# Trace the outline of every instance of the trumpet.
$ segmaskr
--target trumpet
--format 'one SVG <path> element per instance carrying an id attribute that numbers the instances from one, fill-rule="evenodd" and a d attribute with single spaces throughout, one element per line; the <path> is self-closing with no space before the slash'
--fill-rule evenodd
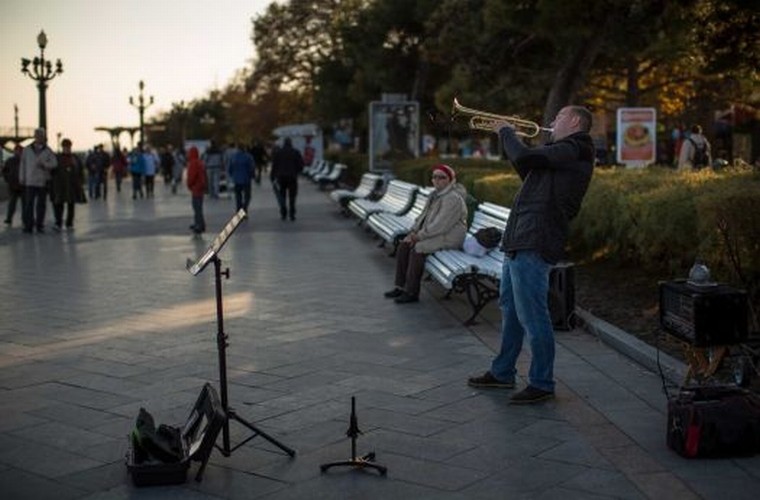
<path id="1" fill-rule="evenodd" d="M 469 125 L 471 129 L 481 130 L 489 132 L 497 132 L 501 125 L 506 123 L 514 127 L 516 135 L 529 138 L 536 137 L 541 131 L 552 132 L 553 128 L 542 127 L 535 122 L 523 119 L 513 116 L 500 115 L 465 107 L 460 104 L 456 98 L 453 100 L 453 106 L 451 115 L 452 119 L 458 116 L 470 116 Z"/>

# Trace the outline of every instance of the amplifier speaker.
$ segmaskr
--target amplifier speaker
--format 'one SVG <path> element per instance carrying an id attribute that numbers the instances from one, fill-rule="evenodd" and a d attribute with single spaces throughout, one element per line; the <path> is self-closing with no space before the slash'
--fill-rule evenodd
<path id="1" fill-rule="evenodd" d="M 549 307 L 552 323 L 555 330 L 561 330 L 565 331 L 574 329 L 575 323 L 575 275 L 573 263 L 557 263 L 550 272 L 549 285 Z"/>
<path id="2" fill-rule="evenodd" d="M 693 285 L 684 280 L 659 283 L 660 324 L 666 332 L 695 347 L 725 346 L 740 343 L 748 337 L 748 309 L 746 292 L 726 285 L 716 284 L 707 286 Z"/>

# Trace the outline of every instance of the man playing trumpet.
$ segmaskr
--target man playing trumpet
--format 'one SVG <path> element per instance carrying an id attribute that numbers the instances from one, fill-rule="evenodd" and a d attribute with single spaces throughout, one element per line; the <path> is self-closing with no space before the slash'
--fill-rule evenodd
<path id="1" fill-rule="evenodd" d="M 508 121 L 493 123 L 493 131 L 497 132 L 505 152 L 522 180 L 522 185 L 515 197 L 501 245 L 505 255 L 501 278 L 499 303 L 502 314 L 502 337 L 500 350 L 486 374 L 468 379 L 469 386 L 483 388 L 515 388 L 516 363 L 527 333 L 532 355 L 526 388 L 511 397 L 511 404 L 529 404 L 553 398 L 555 386 L 553 371 L 555 349 L 553 328 L 548 306 L 549 274 L 553 265 L 563 258 L 569 223 L 578 213 L 592 175 L 594 155 L 594 147 L 589 132 L 593 118 L 589 111 L 579 106 L 566 106 L 560 110 L 552 124 L 551 141 L 539 147 L 527 147 L 519 137 L 514 124 Z"/>

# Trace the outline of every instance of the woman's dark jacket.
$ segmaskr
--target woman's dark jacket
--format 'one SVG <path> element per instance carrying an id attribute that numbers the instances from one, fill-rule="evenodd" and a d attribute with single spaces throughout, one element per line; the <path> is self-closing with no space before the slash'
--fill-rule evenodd
<path id="1" fill-rule="evenodd" d="M 51 200 L 53 204 L 76 203 L 84 201 L 84 169 L 79 157 L 72 153 L 60 153 L 57 155 L 58 167 L 52 170 L 51 175 Z"/>
<path id="2" fill-rule="evenodd" d="M 558 141 L 533 148 L 526 147 L 510 127 L 505 127 L 500 132 L 500 138 L 505 151 L 523 182 L 513 202 L 502 242 L 502 250 L 508 253 L 523 250 L 537 251 L 547 262 L 554 264 L 564 258 L 569 229 L 569 223 L 578 213 L 593 172 L 594 147 L 590 134 L 583 132 L 575 133 Z"/>

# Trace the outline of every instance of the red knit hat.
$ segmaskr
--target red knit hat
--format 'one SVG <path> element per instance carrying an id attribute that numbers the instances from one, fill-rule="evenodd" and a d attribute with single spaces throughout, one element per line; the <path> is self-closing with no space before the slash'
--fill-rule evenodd
<path id="1" fill-rule="evenodd" d="M 432 169 L 433 172 L 440 172 L 446 175 L 451 183 L 456 179 L 456 172 L 449 166 L 445 164 L 437 164 Z"/>

